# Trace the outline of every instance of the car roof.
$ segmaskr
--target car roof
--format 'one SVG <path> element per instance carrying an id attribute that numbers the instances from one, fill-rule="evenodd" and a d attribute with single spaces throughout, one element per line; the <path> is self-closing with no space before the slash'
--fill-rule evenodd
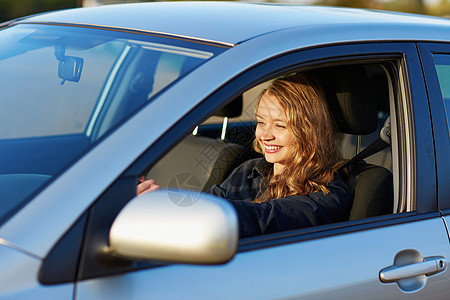
<path id="1" fill-rule="evenodd" d="M 336 29 L 341 25 L 343 29 L 340 34 L 344 37 L 350 25 L 357 25 L 360 31 L 365 25 L 374 31 L 376 24 L 383 25 L 380 34 L 388 28 L 394 28 L 399 26 L 403 28 L 410 26 L 412 31 L 417 30 L 417 24 L 427 24 L 431 35 L 437 26 L 450 28 L 450 20 L 435 17 L 362 9 L 342 8 L 317 6 L 260 4 L 239 2 L 155 2 L 151 3 L 117 4 L 86 8 L 71 9 L 41 14 L 19 20 L 18 23 L 59 23 L 127 29 L 166 34 L 216 42 L 232 46 L 253 38 L 269 33 L 295 27 L 309 28 L 313 27 L 330 28 Z"/>

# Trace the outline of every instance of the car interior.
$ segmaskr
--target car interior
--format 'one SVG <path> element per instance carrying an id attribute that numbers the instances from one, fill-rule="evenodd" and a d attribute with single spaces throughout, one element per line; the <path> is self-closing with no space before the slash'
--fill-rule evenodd
<path id="1" fill-rule="evenodd" d="M 394 200 L 394 176 L 396 161 L 394 147 L 390 147 L 390 120 L 396 117 L 389 112 L 394 111 L 394 90 L 390 82 L 388 69 L 381 64 L 374 63 L 328 66 L 305 71 L 315 77 L 324 89 L 337 131 L 337 142 L 344 157 L 348 162 L 341 170 L 351 191 L 353 204 L 348 214 L 349 221 L 399 212 L 398 204 Z M 212 185 L 221 183 L 232 171 L 238 165 L 249 159 L 261 156 L 252 149 L 255 128 L 254 115 L 260 93 L 269 82 L 265 82 L 250 89 L 221 109 L 195 129 L 193 133 L 186 137 L 152 167 L 146 175 L 147 179 L 154 179 L 163 188 L 180 188 L 207 191 Z"/>

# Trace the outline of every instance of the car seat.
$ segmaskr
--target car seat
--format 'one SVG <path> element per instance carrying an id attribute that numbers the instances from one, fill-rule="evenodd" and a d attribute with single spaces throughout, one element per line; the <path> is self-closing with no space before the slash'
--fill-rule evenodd
<path id="1" fill-rule="evenodd" d="M 377 102 L 372 91 L 369 79 L 363 67 L 358 65 L 341 66 L 317 70 L 312 73 L 318 80 L 324 89 L 338 132 L 354 135 L 367 135 L 377 131 Z M 384 167 L 373 164 L 369 164 L 362 160 L 366 157 L 358 156 L 345 164 L 341 170 L 351 193 L 352 203 L 351 209 L 348 213 L 349 220 L 353 220 L 393 213 L 393 177 L 391 172 Z M 381 99 L 386 102 L 390 99 Z M 388 88 L 384 86 L 379 88 Z"/>
<path id="2" fill-rule="evenodd" d="M 191 134 L 186 137 L 152 167 L 145 177 L 148 179 L 153 179 L 163 188 L 180 188 L 201 191 L 206 191 L 213 185 L 222 183 L 239 162 L 239 157 L 243 147 L 237 144 L 218 139 L 201 136 L 196 136 Z M 221 109 L 214 113 L 215 116 L 232 118 L 240 116 L 242 112 L 242 97 L 239 97 Z"/>

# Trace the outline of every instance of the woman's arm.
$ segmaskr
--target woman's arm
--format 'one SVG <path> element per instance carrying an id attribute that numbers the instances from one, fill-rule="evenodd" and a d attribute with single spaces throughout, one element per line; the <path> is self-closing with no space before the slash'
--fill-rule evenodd
<path id="1" fill-rule="evenodd" d="M 331 192 L 326 195 L 321 192 L 317 192 L 306 196 L 289 196 L 284 198 L 271 200 L 267 202 L 259 203 L 236 201 L 231 201 L 237 212 L 239 217 L 240 233 L 241 237 L 277 232 L 344 221 L 348 213 L 350 202 L 350 197 L 347 186 L 338 174 L 335 179 L 327 186 Z"/>

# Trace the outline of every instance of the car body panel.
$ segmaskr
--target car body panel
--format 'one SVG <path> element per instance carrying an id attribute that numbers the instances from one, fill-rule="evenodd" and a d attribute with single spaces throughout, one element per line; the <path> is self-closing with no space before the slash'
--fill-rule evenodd
<path id="1" fill-rule="evenodd" d="M 318 25 L 324 25 L 331 28 L 349 25 L 354 28 L 365 28 L 361 24 L 368 25 L 382 23 L 388 25 L 377 36 L 383 36 L 397 27 L 401 28 L 405 25 L 410 26 L 415 22 L 432 25 L 437 24 L 448 26 L 443 19 L 392 13 L 388 14 L 368 10 L 338 9 L 330 7 L 322 7 L 306 6 L 300 7 L 285 5 L 253 5 L 244 3 L 211 2 L 180 2 L 176 3 L 163 3 L 116 5 L 111 5 L 78 10 L 68 10 L 47 14 L 39 15 L 20 22 L 50 22 L 80 24 L 104 26 L 114 28 L 125 28 L 183 36 L 232 44 L 237 44 L 263 34 L 293 27 L 302 27 L 306 29 Z M 343 31 L 337 35 L 339 39 L 351 31 Z M 167 22 L 167 15 L 171 16 L 171 21 Z M 270 16 L 270 22 L 266 19 Z M 429 33 L 434 31 L 430 28 Z M 410 32 L 414 34 L 414 30 Z"/>
<path id="2" fill-rule="evenodd" d="M 188 299 L 304 299 L 378 299 L 382 298 L 397 299 L 419 299 L 425 296 L 440 298 L 447 296 L 447 284 L 450 275 L 448 271 L 428 278 L 427 283 L 421 291 L 413 294 L 402 292 L 395 283 L 385 284 L 379 281 L 378 274 L 382 268 L 391 266 L 397 253 L 406 249 L 417 249 L 424 257 L 440 255 L 449 258 L 448 238 L 441 217 L 432 219 L 381 228 L 270 248 L 240 253 L 229 264 L 218 266 L 189 266 L 177 265 L 140 271 L 123 275 L 83 281 L 77 285 L 77 299 L 120 299 L 131 297 L 135 299 L 173 299 L 181 295 Z M 135 291 L 134 295 L 126 294 L 129 290 Z M 334 266 L 324 270 L 323 266 Z"/>
<path id="3" fill-rule="evenodd" d="M 1 299 L 36 299 L 40 298 L 47 299 L 51 298 L 58 299 L 72 299 L 74 291 L 74 284 L 67 284 L 43 287 L 38 280 L 37 275 L 39 272 L 42 262 L 35 257 L 28 255 L 6 245 L 6 242 L 0 240 L 0 258 L 2 271 L 0 273 L 0 283 Z"/>

